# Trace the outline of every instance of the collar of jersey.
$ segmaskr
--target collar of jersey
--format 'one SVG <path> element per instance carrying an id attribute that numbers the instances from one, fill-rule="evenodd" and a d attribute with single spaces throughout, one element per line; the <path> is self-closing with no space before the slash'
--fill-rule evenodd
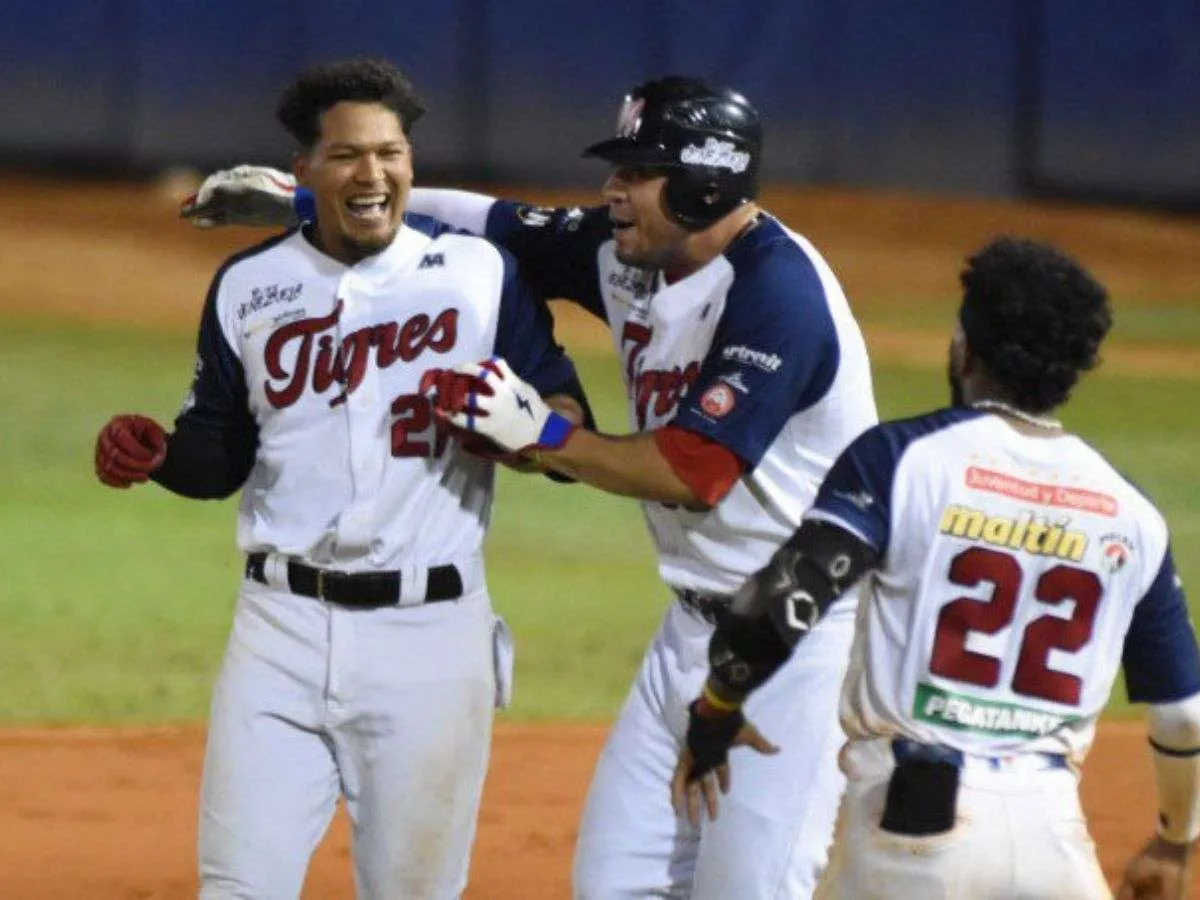
<path id="1" fill-rule="evenodd" d="M 378 274 L 389 273 L 421 256 L 432 240 L 428 235 L 402 222 L 391 244 L 379 253 L 364 259 L 353 265 L 346 265 L 315 247 L 302 232 L 298 232 L 297 237 L 306 254 L 315 261 L 322 272 L 336 275 L 352 271 L 369 278 Z"/>

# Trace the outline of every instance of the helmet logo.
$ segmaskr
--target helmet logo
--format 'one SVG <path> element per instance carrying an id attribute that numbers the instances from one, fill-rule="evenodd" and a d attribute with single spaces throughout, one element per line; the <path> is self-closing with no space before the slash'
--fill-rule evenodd
<path id="1" fill-rule="evenodd" d="M 750 153 L 741 151 L 737 151 L 732 143 L 708 137 L 702 147 L 692 144 L 685 146 L 680 153 L 680 161 L 685 164 L 727 169 L 734 173 L 740 173 L 746 170 L 750 162 Z"/>
<path id="2" fill-rule="evenodd" d="M 627 96 L 623 104 L 618 117 L 616 132 L 616 137 L 627 138 L 635 138 L 640 130 L 642 123 L 642 115 L 645 105 L 645 100 L 639 97 Z"/>

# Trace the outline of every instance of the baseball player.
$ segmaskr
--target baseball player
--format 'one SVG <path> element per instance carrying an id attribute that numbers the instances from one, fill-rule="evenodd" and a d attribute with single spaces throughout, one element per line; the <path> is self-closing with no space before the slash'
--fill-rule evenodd
<path id="1" fill-rule="evenodd" d="M 356 60 L 307 71 L 283 94 L 278 119 L 297 141 L 296 172 L 320 212 L 315 225 L 277 236 L 227 261 L 215 275 L 203 313 L 193 389 L 170 434 L 148 417 L 117 415 L 99 433 L 95 467 L 100 481 L 118 489 L 149 480 L 185 497 L 220 498 L 242 489 L 237 536 L 247 561 L 227 652 L 214 690 L 201 797 L 199 854 L 202 898 L 299 897 L 308 861 L 343 794 L 352 822 L 358 897 L 445 900 L 463 892 L 487 759 L 494 704 L 505 702 L 512 671 L 507 631 L 491 608 L 483 571 L 482 542 L 492 503 L 493 465 L 464 451 L 462 442 L 435 421 L 426 389 L 449 395 L 462 380 L 445 371 L 456 363 L 500 353 L 558 408 L 578 419 L 584 402 L 573 367 L 552 339 L 550 316 L 519 279 L 511 255 L 486 241 L 405 211 L 413 176 L 409 132 L 423 111 L 404 76 L 386 62 Z"/>
<path id="2" fill-rule="evenodd" d="M 1184 898 L 1193 843 L 1200 833 L 1200 658 L 1162 516 L 1140 490 L 1051 415 L 1067 398 L 1080 373 L 1091 368 L 1111 321 L 1106 292 L 1077 263 L 1044 244 L 1000 238 L 970 258 L 962 277 L 964 293 L 950 358 L 953 407 L 870 429 L 849 446 L 829 473 L 801 527 L 737 596 L 710 644 L 711 674 L 691 710 L 688 740 L 671 785 L 677 805 L 693 820 L 716 815 L 722 789 L 735 804 L 742 787 L 727 748 L 744 743 L 768 754 L 791 735 L 747 724 L 741 702 L 816 638 L 835 599 L 862 578 L 865 588 L 840 716 L 848 737 L 840 762 L 849 780 L 832 857 L 817 896 L 836 898 L 1110 898 L 1078 803 L 1077 777 L 1120 664 L 1131 700 L 1150 705 L 1150 741 L 1161 809 L 1158 833 L 1127 867 L 1120 898 Z"/>
<path id="3" fill-rule="evenodd" d="M 574 864 L 575 895 L 586 900 L 664 896 L 719 900 L 809 896 L 824 862 L 842 785 L 835 754 L 843 739 L 836 721 L 836 697 L 847 662 L 854 615 L 853 598 L 841 603 L 774 684 L 752 700 L 757 715 L 789 737 L 779 757 L 737 760 L 742 786 L 735 814 L 697 829 L 676 815 L 664 789 L 685 736 L 688 700 L 700 689 L 715 611 L 792 533 L 832 460 L 877 417 L 864 343 L 837 279 L 812 244 L 755 205 L 762 148 L 759 114 L 741 94 L 688 78 L 665 78 L 636 87 L 620 109 L 616 136 L 585 151 L 613 165 L 603 191 L 606 207 L 550 210 L 459 191 L 416 191 L 414 207 L 496 240 L 514 253 L 540 296 L 570 298 L 609 325 L 627 390 L 630 435 L 608 436 L 573 427 L 552 413 L 503 361 L 462 370 L 484 381 L 467 408 L 438 395 L 438 412 L 512 450 L 532 451 L 548 467 L 613 493 L 639 498 L 657 550 L 661 577 L 675 595 L 598 762 L 583 815 Z M 184 213 L 207 223 L 261 220 L 264 210 L 290 210 L 292 198 L 261 169 L 241 169 L 211 177 Z M 302 192 L 297 203 L 302 218 L 313 213 Z"/>

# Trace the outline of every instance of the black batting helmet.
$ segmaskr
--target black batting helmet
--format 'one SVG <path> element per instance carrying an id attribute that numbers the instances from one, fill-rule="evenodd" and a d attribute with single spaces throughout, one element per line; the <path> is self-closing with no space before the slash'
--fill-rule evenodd
<path id="1" fill-rule="evenodd" d="M 586 148 L 583 155 L 601 158 L 616 164 L 668 169 L 665 196 L 668 209 L 683 226 L 694 231 L 704 229 L 756 196 L 762 145 L 762 129 L 757 111 L 743 96 L 727 88 L 715 88 L 696 78 L 669 77 L 641 84 L 626 96 L 618 120 L 616 136 Z"/>

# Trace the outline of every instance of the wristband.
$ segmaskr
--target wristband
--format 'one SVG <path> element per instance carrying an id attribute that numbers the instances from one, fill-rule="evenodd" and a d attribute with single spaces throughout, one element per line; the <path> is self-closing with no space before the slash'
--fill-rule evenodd
<path id="1" fill-rule="evenodd" d="M 561 414 L 551 411 L 548 416 L 539 435 L 536 449 L 558 450 L 564 445 L 578 426 Z"/>
<path id="2" fill-rule="evenodd" d="M 741 702 L 735 703 L 720 698 L 706 682 L 703 689 L 702 695 L 706 703 L 714 709 L 723 713 L 730 713 L 738 711 L 741 707 Z"/>

